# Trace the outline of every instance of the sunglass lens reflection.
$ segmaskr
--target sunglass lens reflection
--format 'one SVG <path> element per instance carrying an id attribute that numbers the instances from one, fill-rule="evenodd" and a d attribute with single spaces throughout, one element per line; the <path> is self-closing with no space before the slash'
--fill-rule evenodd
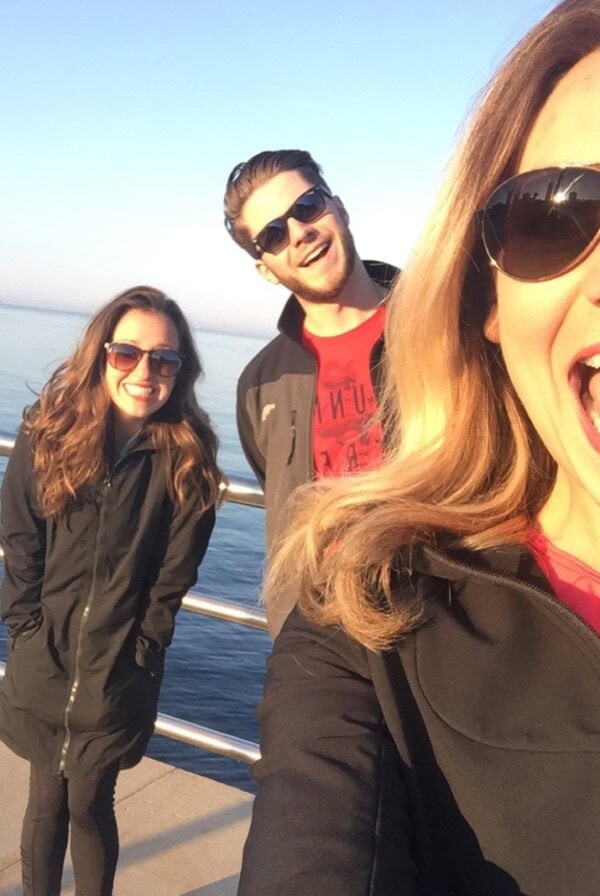
<path id="1" fill-rule="evenodd" d="M 150 354 L 150 366 L 158 375 L 166 377 L 174 376 L 179 370 L 182 364 L 180 356 L 176 352 L 167 350 L 164 351 L 158 350 Z"/>
<path id="2" fill-rule="evenodd" d="M 315 219 L 323 212 L 326 202 L 325 196 L 318 191 L 302 195 L 295 204 L 294 208 L 295 214 L 292 216 L 304 223 L 308 223 Z"/>
<path id="3" fill-rule="evenodd" d="M 268 224 L 260 235 L 258 240 L 259 244 L 264 251 L 270 253 L 275 254 L 283 248 L 287 241 L 287 225 L 285 221 L 279 219 Z"/>
<path id="4" fill-rule="evenodd" d="M 117 369 L 124 372 L 134 369 L 141 359 L 142 353 L 133 346 L 121 345 L 114 345 L 109 348 L 109 359 L 112 365 Z"/>
<path id="5" fill-rule="evenodd" d="M 483 233 L 485 243 L 489 253 L 500 269 L 509 275 L 520 279 L 534 281 L 553 277 L 570 267 L 592 242 L 600 230 L 600 172 L 593 169 L 556 168 L 524 173 L 501 185 L 491 198 L 485 210 Z"/>

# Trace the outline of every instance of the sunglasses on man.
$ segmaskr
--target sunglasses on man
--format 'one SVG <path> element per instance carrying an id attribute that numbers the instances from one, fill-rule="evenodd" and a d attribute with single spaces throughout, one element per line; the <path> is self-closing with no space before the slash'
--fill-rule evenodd
<path id="1" fill-rule="evenodd" d="M 266 224 L 252 241 L 258 259 L 263 253 L 278 254 L 289 244 L 290 237 L 287 223 L 288 219 L 292 218 L 302 223 L 311 223 L 323 215 L 326 209 L 327 198 L 332 195 L 320 185 L 316 185 L 300 195 L 284 214 Z"/>
<path id="2" fill-rule="evenodd" d="M 538 282 L 558 277 L 581 263 L 592 251 L 600 241 L 600 169 L 592 166 L 568 166 L 543 168 L 522 173 L 508 179 L 497 187 L 478 216 L 484 247 L 493 265 L 511 278 L 528 282 Z"/>
<path id="3" fill-rule="evenodd" d="M 276 255 L 284 249 L 289 243 L 288 219 L 292 218 L 302 223 L 311 223 L 323 215 L 326 209 L 327 199 L 332 195 L 323 185 L 315 185 L 300 195 L 283 215 L 267 223 L 252 241 L 249 250 L 257 260 L 265 253 Z M 233 230 L 234 221 L 226 216 L 225 225 L 230 234 Z"/>

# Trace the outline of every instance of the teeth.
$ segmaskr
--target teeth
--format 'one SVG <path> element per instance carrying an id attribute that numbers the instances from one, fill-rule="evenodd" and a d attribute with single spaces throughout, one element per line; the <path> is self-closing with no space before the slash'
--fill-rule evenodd
<path id="1" fill-rule="evenodd" d="M 600 369 L 600 352 L 589 357 L 582 359 L 581 363 L 586 366 L 595 369 Z"/>
<path id="2" fill-rule="evenodd" d="M 149 397 L 153 391 L 152 387 L 147 387 L 139 386 L 131 384 L 127 384 L 125 387 L 126 392 L 133 397 Z"/>
<path id="3" fill-rule="evenodd" d="M 587 412 L 596 430 L 600 433 L 600 413 L 594 410 L 592 410 Z"/>
<path id="4" fill-rule="evenodd" d="M 309 264 L 318 258 L 326 249 L 326 245 L 322 245 L 305 259 L 303 266 L 305 266 Z"/>

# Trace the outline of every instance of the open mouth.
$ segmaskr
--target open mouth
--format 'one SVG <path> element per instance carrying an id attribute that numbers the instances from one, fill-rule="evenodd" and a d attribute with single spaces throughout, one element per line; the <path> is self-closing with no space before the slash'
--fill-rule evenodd
<path id="1" fill-rule="evenodd" d="M 321 259 L 327 252 L 330 246 L 330 241 L 325 241 L 311 251 L 300 265 L 300 267 L 308 267 Z"/>
<path id="2" fill-rule="evenodd" d="M 572 369 L 570 379 L 587 417 L 596 431 L 600 434 L 600 351 L 585 357 L 578 359 Z"/>
<path id="3" fill-rule="evenodd" d="M 148 400 L 154 393 L 154 387 L 150 386 L 140 386 L 132 384 L 125 384 L 124 389 L 130 397 L 137 399 Z"/>

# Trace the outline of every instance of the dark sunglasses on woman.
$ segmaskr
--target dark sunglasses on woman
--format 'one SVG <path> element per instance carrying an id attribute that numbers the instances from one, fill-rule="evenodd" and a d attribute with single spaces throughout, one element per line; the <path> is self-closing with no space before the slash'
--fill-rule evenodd
<path id="1" fill-rule="evenodd" d="M 105 343 L 105 348 L 108 361 L 113 368 L 122 372 L 132 372 L 145 354 L 149 356 L 149 366 L 151 371 L 158 376 L 169 378 L 174 377 L 179 371 L 182 365 L 182 359 L 177 351 L 168 349 L 143 350 L 135 345 L 124 343 Z"/>
<path id="2" fill-rule="evenodd" d="M 582 262 L 600 241 L 600 169 L 592 166 L 568 166 L 543 168 L 522 173 L 508 179 L 497 187 L 478 216 L 484 246 L 492 264 L 511 278 L 531 282 L 538 282 L 558 277 Z"/>

